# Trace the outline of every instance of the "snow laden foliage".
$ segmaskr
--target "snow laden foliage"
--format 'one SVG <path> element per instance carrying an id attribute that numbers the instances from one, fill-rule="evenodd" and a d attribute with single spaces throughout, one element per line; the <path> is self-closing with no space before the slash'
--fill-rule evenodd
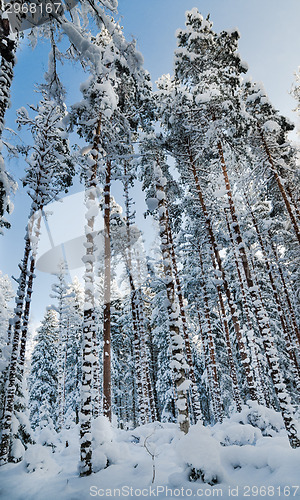
<path id="1" fill-rule="evenodd" d="M 43 321 L 34 340 L 35 343 L 31 358 L 31 368 L 29 380 L 29 396 L 30 418 L 33 428 L 41 431 L 47 427 L 47 432 L 51 435 L 54 431 L 57 419 L 56 411 L 57 405 L 58 368 L 57 364 L 58 344 L 58 318 L 55 310 L 49 309 L 46 313 Z"/>
<path id="2" fill-rule="evenodd" d="M 2 150 L 2 142 L 0 138 L 0 236 L 3 232 L 2 228 L 10 228 L 10 223 L 6 220 L 5 214 L 11 213 L 13 209 L 13 204 L 10 198 L 10 194 L 12 194 L 16 189 L 17 185 L 13 180 L 10 175 L 6 170 L 4 160 L 1 152 Z"/>
<path id="3" fill-rule="evenodd" d="M 250 104 L 257 99 L 246 100 L 244 96 L 241 75 L 248 70 L 237 51 L 239 34 L 236 30 L 217 33 L 213 31 L 211 21 L 202 17 L 196 9 L 186 12 L 186 28 L 177 32 L 178 48 L 175 52 L 175 77 L 164 76 L 158 83 L 157 103 L 159 115 L 163 117 L 164 126 L 164 147 L 175 159 L 182 183 L 189 189 L 200 209 L 199 226 L 205 221 L 207 242 L 211 247 L 213 254 L 211 265 L 216 278 L 215 282 L 223 330 L 227 349 L 235 401 L 239 409 L 241 404 L 237 365 L 235 357 L 236 344 L 252 399 L 261 398 L 264 390 L 261 386 L 259 371 L 270 369 L 272 385 L 277 397 L 292 446 L 297 447 L 299 443 L 291 402 L 280 366 L 283 360 L 279 349 L 281 345 L 277 327 L 278 322 L 282 322 L 282 335 L 289 346 L 289 329 L 283 319 L 278 293 L 265 248 L 270 244 L 262 242 L 259 224 L 254 223 L 255 218 L 249 200 L 255 195 L 258 206 L 271 195 L 274 206 L 285 205 L 285 218 L 290 217 L 293 230 L 286 237 L 284 243 L 291 252 L 299 235 L 292 200 L 294 196 L 292 185 L 284 187 L 277 165 L 281 164 L 289 172 L 289 176 L 295 180 L 295 170 L 292 166 L 294 152 L 285 145 L 284 132 L 288 130 L 288 123 L 273 112 L 270 121 L 270 109 L 264 97 L 259 113 L 252 114 Z M 258 243 L 265 257 L 265 265 L 277 309 L 276 319 L 269 313 L 264 296 L 265 291 L 255 254 Z M 264 161 L 274 179 L 276 191 L 266 193 L 265 182 L 253 175 L 257 161 Z M 208 323 L 208 340 L 211 364 L 215 365 L 216 359 L 207 293 L 204 290 L 204 313 Z M 230 240 L 231 260 L 221 257 L 218 244 L 227 247 Z M 296 384 L 298 367 L 297 356 L 291 345 L 289 356 L 293 360 Z M 219 420 L 222 416 L 219 394 L 213 406 Z M 216 366 L 212 376 L 215 395 L 219 384 Z M 228 307 L 236 340 L 230 334 L 230 325 L 225 314 Z M 237 289 L 241 290 L 243 300 L 240 304 L 236 298 Z M 269 213 L 270 218 L 283 216 L 277 210 Z M 277 239 L 278 235 L 273 228 L 267 238 Z M 236 308 L 241 307 L 245 316 L 243 321 Z M 199 256 L 203 274 L 203 256 Z M 258 143 L 264 159 L 257 152 Z M 249 230 L 253 223 L 255 232 Z"/>
<path id="4" fill-rule="evenodd" d="M 16 185 L 10 175 L 6 170 L 3 156 L 3 149 L 2 136 L 5 125 L 4 119 L 6 111 L 10 105 L 10 92 L 13 76 L 13 69 L 15 61 L 14 52 L 15 46 L 14 42 L 8 41 L 6 38 L 6 50 L 3 50 L 3 56 L 2 53 L 2 48 L 1 48 L 0 71 L 0 236 L 2 233 L 2 228 L 9 228 L 10 224 L 6 219 L 5 214 L 10 214 L 14 206 L 10 200 L 10 195 L 16 190 Z M 2 23 L 2 15 L 0 13 L 1 19 Z"/>
<path id="5" fill-rule="evenodd" d="M 4 463 L 8 459 L 10 434 L 14 402 L 16 373 L 20 368 L 21 380 L 24 372 L 26 342 L 35 267 L 35 263 L 40 233 L 42 211 L 46 205 L 55 199 L 61 191 L 66 191 L 72 182 L 72 177 L 74 173 L 74 162 L 69 150 L 68 137 L 62 122 L 66 112 L 65 108 L 48 97 L 46 90 L 42 91 L 43 97 L 39 104 L 31 109 L 35 112 L 35 116 L 31 117 L 26 108 L 21 108 L 18 112 L 17 123 L 21 126 L 26 126 L 30 131 L 33 141 L 32 146 L 17 148 L 17 150 L 25 155 L 28 166 L 23 181 L 23 185 L 32 201 L 30 210 L 28 223 L 25 233 L 25 243 L 23 260 L 20 266 L 20 276 L 18 280 L 18 286 L 11 344 L 11 356 L 8 377 L 8 391 L 2 427 L 1 459 Z"/>
<path id="6" fill-rule="evenodd" d="M 7 275 L 3 275 L 0 270 L 0 351 L 1 355 L 0 368 L 1 377 L 0 379 L 1 409 L 4 409 L 5 391 L 5 383 L 9 364 L 10 352 L 10 344 L 11 326 L 10 320 L 13 315 L 13 310 L 10 303 L 14 296 L 12 284 Z"/>
<path id="7" fill-rule="evenodd" d="M 173 75 L 162 75 L 153 93 L 149 75 L 142 67 L 142 59 L 133 42 L 127 42 L 120 26 L 110 17 L 118 2 L 85 0 L 72 11 L 73 23 L 64 16 L 43 29 L 53 44 L 39 105 L 18 111 L 18 124 L 30 129 L 33 144 L 15 149 L 24 155 L 28 166 L 23 183 L 32 200 L 14 314 L 9 309 L 10 290 L 7 280 L 2 278 L 3 296 L 0 307 L 3 323 L 0 349 L 3 354 L 1 388 L 3 400 L 1 458 L 4 495 L 14 498 L 85 498 L 92 496 L 121 496 L 108 490 L 121 487 L 143 488 L 163 487 L 157 496 L 167 496 L 166 486 L 177 492 L 172 496 L 213 496 L 217 487 L 225 499 L 236 496 L 229 488 L 238 488 L 241 495 L 247 483 L 254 496 L 289 496 L 298 480 L 299 458 L 299 318 L 298 184 L 295 151 L 286 137 L 293 126 L 274 109 L 261 86 L 244 78 L 247 68 L 238 51 L 239 30 L 214 31 L 212 22 L 195 8 L 186 13 L 186 28 L 178 30 Z M 77 132 L 82 148 L 75 158 L 85 189 L 85 214 L 83 254 L 84 291 L 77 279 L 71 283 L 64 263 L 53 287 L 56 305 L 48 309 L 38 331 L 31 361 L 29 405 L 26 400 L 25 352 L 42 212 L 70 186 L 74 175 L 74 158 L 70 151 L 68 132 Z M 82 99 L 67 110 L 56 63 L 65 57 L 55 41 L 56 27 L 70 38 L 67 57 L 79 61 L 90 74 L 81 87 Z M 140 209 L 140 190 L 144 191 L 147 213 L 157 234 L 153 247 L 144 244 L 135 216 Z M 98 231 L 98 220 L 103 214 L 104 228 Z M 97 244 L 103 239 L 103 262 Z M 31 429 L 26 418 L 30 407 Z M 12 489 L 17 477 L 20 488 Z"/>
<path id="8" fill-rule="evenodd" d="M 70 120 L 71 126 L 76 126 L 78 134 L 86 139 L 88 146 L 84 148 L 81 160 L 82 174 L 86 189 L 86 254 L 83 259 L 85 266 L 85 297 L 84 302 L 82 396 L 81 402 L 82 428 L 82 449 L 81 458 L 82 476 L 91 473 L 91 457 L 92 453 L 90 437 L 91 421 L 91 392 L 97 383 L 98 361 L 95 355 L 97 344 L 94 310 L 95 310 L 94 287 L 95 270 L 94 266 L 95 256 L 94 227 L 99 205 L 97 184 L 101 182 L 104 186 L 104 234 L 105 238 L 104 259 L 104 287 L 103 338 L 104 342 L 103 367 L 103 402 L 104 414 L 110 419 L 112 406 L 111 391 L 111 294 L 110 288 L 111 272 L 111 210 L 110 187 L 112 179 L 122 178 L 122 159 L 130 158 L 133 152 L 133 138 L 139 124 L 144 120 L 146 95 L 150 93 L 149 77 L 142 69 L 135 52 L 134 44 L 127 45 L 125 41 L 120 45 L 120 41 L 123 36 L 120 27 L 115 23 L 103 29 L 92 41 L 91 48 L 97 56 L 97 63 L 93 67 L 91 77 L 80 86 L 84 98 L 80 103 L 73 105 Z M 96 416 L 99 410 L 98 402 L 94 411 Z"/>

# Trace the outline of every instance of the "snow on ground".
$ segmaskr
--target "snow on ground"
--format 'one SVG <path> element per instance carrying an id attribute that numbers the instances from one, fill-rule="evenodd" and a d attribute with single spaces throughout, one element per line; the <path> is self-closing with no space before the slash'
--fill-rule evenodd
<path id="1" fill-rule="evenodd" d="M 160 498 L 199 498 L 216 497 L 225 499 L 240 498 L 300 498 L 300 449 L 290 449 L 280 414 L 250 402 L 240 414 L 234 414 L 223 422 L 212 427 L 205 427 L 200 423 L 191 427 L 190 431 L 186 436 L 182 435 L 175 424 L 152 423 L 128 431 L 112 428 L 104 417 L 99 417 L 94 424 L 94 470 L 99 471 L 86 478 L 78 478 L 78 426 L 64 431 L 51 442 L 56 445 L 53 452 L 51 446 L 42 446 L 42 440 L 37 439 L 37 444 L 29 446 L 22 462 L 15 464 L 10 463 L 0 468 L 0 499 L 7 500 L 85 500 L 93 498 L 135 498 L 139 497 Z"/>

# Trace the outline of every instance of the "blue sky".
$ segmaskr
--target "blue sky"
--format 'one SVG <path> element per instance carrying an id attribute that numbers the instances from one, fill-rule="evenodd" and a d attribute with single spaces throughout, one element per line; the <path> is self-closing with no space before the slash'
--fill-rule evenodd
<path id="1" fill-rule="evenodd" d="M 173 52 L 176 47 L 175 30 L 184 26 L 185 19 L 184 12 L 195 6 L 205 17 L 209 12 L 216 31 L 237 26 L 241 34 L 240 45 L 241 56 L 249 65 L 249 74 L 257 81 L 262 81 L 271 100 L 277 109 L 294 121 L 296 117 L 292 110 L 295 106 L 295 102 L 289 94 L 294 78 L 294 73 L 299 65 L 300 32 L 299 28 L 300 8 L 300 0 L 221 0 L 119 0 L 119 16 L 127 37 L 133 36 L 137 39 L 138 47 L 144 56 L 145 66 L 151 73 L 153 82 L 163 73 L 173 73 Z M 42 81 L 43 74 L 47 68 L 48 44 L 41 40 L 34 51 L 23 43 L 22 51 L 19 51 L 12 91 L 12 106 L 6 117 L 7 126 L 14 128 L 15 110 L 19 107 L 35 101 L 34 85 Z M 22 256 L 24 231 L 29 205 L 26 193 L 20 188 L 14 200 L 15 209 L 11 218 L 12 227 L 0 240 L 0 269 L 9 275 L 18 275 L 17 265 Z M 49 297 L 50 285 L 53 280 L 51 276 L 38 272 L 33 303 L 33 323 L 43 316 L 44 307 L 50 303 Z M 79 85 L 86 76 L 75 67 L 66 64 L 62 72 L 64 83 L 68 92 L 68 105 L 80 99 Z M 8 167 L 17 181 L 22 173 L 22 161 L 8 163 Z M 142 213 L 145 208 L 139 207 L 139 219 L 142 223 Z"/>

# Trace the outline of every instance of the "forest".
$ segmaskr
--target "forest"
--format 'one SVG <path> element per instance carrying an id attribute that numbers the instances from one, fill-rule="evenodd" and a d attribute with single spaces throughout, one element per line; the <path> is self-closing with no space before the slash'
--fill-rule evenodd
<path id="1" fill-rule="evenodd" d="M 70 499 L 103 496 L 99 488 L 159 485 L 187 489 L 180 498 L 191 496 L 201 487 L 209 497 L 217 485 L 253 484 L 252 496 L 299 496 L 300 439 L 299 224 L 299 155 L 289 136 L 295 125 L 272 105 L 262 85 L 247 77 L 248 66 L 239 53 L 239 33 L 236 28 L 215 32 L 209 15 L 205 18 L 196 7 L 185 13 L 185 28 L 178 28 L 173 74 L 162 75 L 154 85 L 134 40 L 127 41 L 117 15 L 117 0 L 84 0 L 63 13 L 51 12 L 45 22 L 29 31 L 33 46 L 47 38 L 50 49 L 44 80 L 39 83 L 37 105 L 23 106 L 17 111 L 15 131 L 5 129 L 5 115 L 12 99 L 11 90 L 21 32 L 12 33 L 5 7 L 0 11 L 1 57 L 0 80 L 0 237 L 5 243 L 17 183 L 6 167 L 6 161 L 14 156 L 27 164 L 20 183 L 30 202 L 21 260 L 15 263 L 15 283 L 0 271 L 0 416 L 1 420 L 0 469 L 4 480 L 3 498 L 21 499 L 52 498 Z M 71 254 L 80 250 L 80 264 L 84 269 L 83 279 L 71 277 L 63 247 L 56 260 L 55 283 L 49 291 L 50 303 L 32 341 L 28 338 L 42 230 L 51 222 L 51 203 L 66 197 L 74 182 L 80 183 L 84 192 L 84 221 L 80 243 L 71 245 Z M 66 105 L 66 91 L 60 73 L 61 61 L 83 68 L 86 80 L 79 83 L 82 100 Z M 141 197 L 146 203 L 145 220 L 151 218 L 156 233 L 155 248 L 150 254 L 136 219 Z M 300 108 L 300 77 L 298 73 L 292 92 L 298 112 Z M 10 490 L 22 470 L 22 491 Z M 52 477 L 49 491 L 41 498 L 42 482 Z M 115 181 L 122 186 L 120 200 L 111 193 Z M 25 140 L 19 141 L 17 130 L 26 131 Z M 253 481 L 245 480 L 253 469 Z"/>

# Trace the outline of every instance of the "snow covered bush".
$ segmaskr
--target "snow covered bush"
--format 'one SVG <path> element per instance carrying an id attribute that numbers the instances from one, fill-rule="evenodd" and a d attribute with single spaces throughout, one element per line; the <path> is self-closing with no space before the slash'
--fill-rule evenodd
<path id="1" fill-rule="evenodd" d="M 225 446 L 236 445 L 240 446 L 249 445 L 255 445 L 258 440 L 264 436 L 269 436 L 271 437 L 277 435 L 284 427 L 281 414 L 272 409 L 269 409 L 253 401 L 248 401 L 247 405 L 244 405 L 240 413 L 235 413 L 230 417 L 226 419 L 221 423 L 216 424 L 212 429 L 214 438 L 219 441 L 221 445 Z"/>
<path id="2" fill-rule="evenodd" d="M 176 448 L 179 455 L 186 465 L 189 480 L 193 482 L 201 479 L 202 482 L 212 485 L 218 484 L 222 482 L 224 477 L 224 471 L 220 459 L 220 453 L 221 445 L 211 436 L 211 431 L 200 422 L 197 423 L 197 424 L 191 427 L 187 435 L 182 436 L 178 442 Z"/>
<path id="3" fill-rule="evenodd" d="M 49 449 L 39 444 L 36 444 L 29 447 L 26 451 L 24 457 L 24 461 L 27 472 L 32 473 L 36 471 L 41 470 L 45 472 L 53 474 L 57 474 L 60 468 L 51 456 Z"/>

